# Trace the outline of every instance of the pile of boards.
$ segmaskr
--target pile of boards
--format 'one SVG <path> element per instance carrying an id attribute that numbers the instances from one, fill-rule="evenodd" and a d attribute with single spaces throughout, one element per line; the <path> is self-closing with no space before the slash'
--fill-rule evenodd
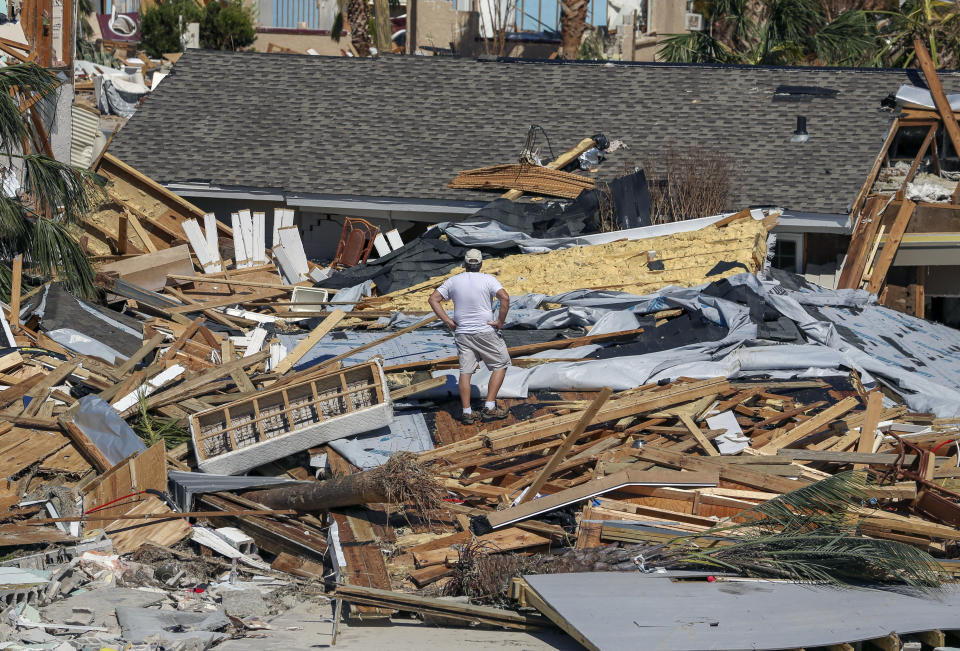
<path id="1" fill-rule="evenodd" d="M 235 578 L 314 583 L 354 618 L 370 619 L 410 612 L 459 624 L 526 629 L 558 627 L 589 648 L 601 648 L 518 574 L 491 589 L 463 570 L 477 553 L 497 560 L 596 552 L 644 543 L 657 544 L 710 529 L 748 509 L 846 470 L 871 470 L 880 480 L 868 504 L 852 511 L 863 535 L 915 546 L 935 558 L 936 570 L 949 582 L 957 573 L 958 482 L 960 420 L 913 412 L 853 370 L 825 377 L 675 377 L 615 390 L 599 385 L 575 391 L 531 390 L 527 397 L 504 400 L 510 414 L 504 421 L 464 425 L 445 372 L 456 362 L 447 352 L 409 363 L 380 359 L 371 351 L 435 324 L 425 300 L 441 277 L 382 296 L 358 294 L 348 302 L 323 286 L 325 271 L 306 259 L 291 215 L 280 209 L 268 248 L 267 223 L 257 212 L 238 211 L 229 228 L 107 154 L 97 168 L 108 180 L 108 201 L 84 225 L 106 305 L 71 297 L 49 284 L 22 294 L 15 268 L 15 300 L 0 320 L 9 349 L 0 359 L 1 480 L 0 553 L 12 552 L 6 566 L 39 554 L 64 567 L 93 550 L 146 564 L 153 554 L 182 561 L 202 557 Z M 585 290 L 642 294 L 762 272 L 774 218 L 743 211 L 684 232 L 491 259 L 486 263 L 512 294 Z M 441 500 L 401 499 L 377 481 L 392 465 L 356 466 L 338 443 L 357 434 L 389 439 L 397 422 L 413 413 L 424 423 L 428 445 L 394 458 L 440 491 Z M 557 361 L 582 346 L 600 347 L 642 334 L 636 323 L 627 329 L 545 339 L 513 349 L 524 369 Z M 686 299 L 652 308 L 645 321 L 654 339 L 668 339 L 699 317 L 692 288 Z M 199 580 L 195 573 L 175 574 L 163 583 L 187 591 Z M 322 354 L 323 346 L 359 334 L 366 339 L 337 353 Z M 32 599 L 47 602 L 69 596 L 51 585 Z M 443 598 L 485 592 L 480 604 Z M 230 619 L 234 636 L 253 629 Z M 547 313 L 550 303 L 522 309 Z M 851 634 L 835 644 L 868 639 Z"/>

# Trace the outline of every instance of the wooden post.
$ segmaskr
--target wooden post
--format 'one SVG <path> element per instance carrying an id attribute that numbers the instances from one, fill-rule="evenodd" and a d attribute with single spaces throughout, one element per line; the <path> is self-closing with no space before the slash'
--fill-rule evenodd
<path id="1" fill-rule="evenodd" d="M 18 254 L 13 260 L 11 290 L 10 297 L 10 315 L 9 324 L 13 332 L 19 329 L 19 320 L 21 297 L 22 275 L 22 254 Z"/>
<path id="2" fill-rule="evenodd" d="M 861 429 L 856 451 L 862 453 L 872 453 L 874 444 L 875 434 L 882 410 L 882 393 L 878 390 L 873 390 L 868 397 L 864 421 L 861 425 Z M 867 468 L 867 464 L 855 464 L 855 469 Z"/>
<path id="3" fill-rule="evenodd" d="M 127 254 L 128 232 L 128 220 L 126 210 L 120 214 L 118 221 L 118 254 L 123 255 Z"/>
<path id="4" fill-rule="evenodd" d="M 866 290 L 875 295 L 881 289 L 889 269 L 892 264 L 900 243 L 916 207 L 915 202 L 905 198 L 899 209 L 882 250 L 877 259 Z"/>
<path id="5" fill-rule="evenodd" d="M 940 115 L 941 119 L 954 147 L 954 151 L 960 153 L 960 127 L 957 123 L 954 113 L 946 96 L 934 64 L 926 47 L 921 39 L 917 38 L 914 42 L 916 57 L 920 65 L 929 88 L 935 105 Z"/>
<path id="6" fill-rule="evenodd" d="M 392 49 L 390 19 L 389 0 L 374 0 L 375 28 L 376 46 L 381 54 L 386 53 L 390 53 Z"/>
<path id="7" fill-rule="evenodd" d="M 579 420 L 571 431 L 564 439 L 553 455 L 528 488 L 518 502 L 520 504 L 530 501 L 534 498 L 566 456 L 576 442 L 583 434 L 602 406 L 609 398 L 612 393 L 611 387 L 604 387 L 599 394 L 582 414 Z"/>
<path id="8" fill-rule="evenodd" d="M 407 0 L 406 27 L 406 53 L 413 56 L 417 50 L 417 46 L 416 42 L 417 36 L 417 20 L 418 16 L 417 5 L 417 0 Z"/>

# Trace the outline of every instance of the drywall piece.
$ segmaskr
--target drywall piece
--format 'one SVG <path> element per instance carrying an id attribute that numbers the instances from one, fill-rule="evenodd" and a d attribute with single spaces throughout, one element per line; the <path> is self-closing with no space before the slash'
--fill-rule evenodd
<path id="1" fill-rule="evenodd" d="M 250 333 L 248 342 L 243 357 L 248 357 L 258 352 L 262 349 L 264 341 L 268 333 L 266 329 L 259 327 L 257 327 Z"/>
<path id="2" fill-rule="evenodd" d="M 705 419 L 709 429 L 725 429 L 725 433 L 718 436 L 713 441 L 722 455 L 730 455 L 738 453 L 750 445 L 750 438 L 745 436 L 733 412 L 728 410 Z"/>
<path id="3" fill-rule="evenodd" d="M 374 239 L 374 247 L 376 250 L 379 257 L 385 256 L 392 251 L 391 250 L 390 246 L 383 234 L 384 233 L 378 233 Z"/>
<path id="4" fill-rule="evenodd" d="M 252 215 L 252 223 L 253 227 L 252 236 L 252 260 L 254 265 L 259 265 L 266 264 L 267 260 L 265 252 L 265 213 L 261 212 L 254 212 Z"/>
<path id="5" fill-rule="evenodd" d="M 404 244 L 401 238 L 397 229 L 392 229 L 386 233 L 386 238 L 389 243 L 392 250 L 400 249 Z"/>
<path id="6" fill-rule="evenodd" d="M 150 291 L 160 291 L 167 283 L 168 274 L 184 275 L 188 276 L 194 274 L 194 267 L 190 253 L 190 246 L 182 245 L 118 260 L 100 267 L 101 272 L 115 272 L 118 278 Z M 180 283 L 186 281 L 174 281 Z"/>
<path id="7" fill-rule="evenodd" d="M 242 235 L 242 228 L 238 213 L 232 213 L 231 216 L 232 231 L 234 243 L 234 262 L 237 268 L 243 268 L 249 266 L 249 259 L 247 251 L 244 244 L 244 239 Z"/>
<path id="8" fill-rule="evenodd" d="M 204 223 L 207 247 L 209 252 L 216 255 L 216 259 L 221 259 L 219 252 L 219 247 L 217 231 L 217 222 L 215 214 L 207 212 L 204 216 Z"/>
<path id="9" fill-rule="evenodd" d="M 139 399 L 147 396 L 153 393 L 167 383 L 175 379 L 185 372 L 185 368 L 177 364 L 174 364 L 151 378 L 145 382 L 132 392 L 121 398 L 112 404 L 113 408 L 119 413 L 123 413 L 124 411 L 138 403 Z"/>
<path id="10" fill-rule="evenodd" d="M 195 219 L 189 219 L 182 222 L 182 227 L 200 263 L 204 273 L 211 273 L 223 271 L 218 253 L 213 253 L 208 249 L 206 236 Z"/>
<path id="11" fill-rule="evenodd" d="M 254 262 L 254 230 L 251 212 L 248 208 L 238 211 L 238 219 L 240 225 L 245 254 L 246 254 L 247 266 L 253 266 Z"/>
<path id="12" fill-rule="evenodd" d="M 306 279 L 309 277 L 310 268 L 304 251 L 300 235 L 299 230 L 296 226 L 286 226 L 281 228 L 279 234 L 281 244 L 289 256 L 291 261 L 295 266 L 295 271 L 297 275 L 298 281 Z"/>
<path id="13" fill-rule="evenodd" d="M 731 651 L 823 647 L 884 637 L 893 632 L 900 634 L 955 628 L 959 620 L 960 587 L 945 583 L 941 592 L 931 593 L 909 588 L 836 587 L 775 581 L 673 581 L 670 573 L 612 572 L 525 575 L 527 600 L 588 649 L 657 649 L 661 651 L 693 651 L 705 649 L 725 649 Z"/>
<path id="14" fill-rule="evenodd" d="M 393 411 L 385 379 L 378 363 L 369 362 L 340 370 L 303 382 L 260 393 L 255 397 L 219 406 L 190 416 L 190 426 L 198 467 L 204 472 L 233 475 L 242 473 L 252 468 L 332 440 L 388 426 L 393 418 Z"/>
<path id="15" fill-rule="evenodd" d="M 300 281 L 297 266 L 283 245 L 278 243 L 274 246 L 272 250 L 277 266 L 281 272 L 285 284 L 294 284 Z"/>
<path id="16" fill-rule="evenodd" d="M 254 321 L 261 323 L 273 323 L 277 321 L 276 317 L 259 313 L 252 312 L 238 308 L 228 307 L 224 311 L 227 315 L 239 317 Z"/>
<path id="17" fill-rule="evenodd" d="M 326 289 L 305 287 L 297 287 L 292 291 L 290 312 L 311 312 L 322 311 L 330 306 L 320 304 L 329 301 L 329 294 Z"/>

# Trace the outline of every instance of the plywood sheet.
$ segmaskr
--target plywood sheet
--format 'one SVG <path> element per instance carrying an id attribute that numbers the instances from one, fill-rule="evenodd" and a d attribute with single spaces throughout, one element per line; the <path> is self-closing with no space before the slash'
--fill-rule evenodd
<path id="1" fill-rule="evenodd" d="M 54 452 L 67 445 L 69 439 L 56 432 L 45 432 L 15 428 L 0 437 L 0 478 L 7 478 L 12 476 L 31 465 L 40 461 Z"/>
<path id="2" fill-rule="evenodd" d="M 126 498 L 97 512 L 101 515 L 114 517 L 125 513 L 134 505 L 138 505 L 142 496 L 127 497 L 134 493 L 148 489 L 166 491 L 166 459 L 163 441 L 155 444 L 135 457 L 112 468 L 86 487 L 84 499 L 84 510 L 89 511 L 120 498 Z"/>
<path id="3" fill-rule="evenodd" d="M 152 542 L 159 545 L 168 546 L 175 544 L 190 534 L 191 528 L 186 519 L 177 517 L 177 518 L 141 521 L 125 519 L 110 523 L 104 529 L 112 542 L 116 551 L 121 554 L 132 552 L 145 543 Z M 169 507 L 158 498 L 151 495 L 140 501 L 127 511 L 126 515 L 162 513 L 172 512 Z"/>
<path id="4" fill-rule="evenodd" d="M 93 469 L 92 467 L 72 444 L 68 444 L 45 458 L 41 464 L 39 471 L 54 474 L 82 475 Z"/>

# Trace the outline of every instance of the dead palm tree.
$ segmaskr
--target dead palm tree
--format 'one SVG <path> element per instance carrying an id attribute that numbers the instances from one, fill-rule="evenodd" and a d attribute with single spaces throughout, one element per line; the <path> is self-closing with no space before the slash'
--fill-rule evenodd
<path id="1" fill-rule="evenodd" d="M 577 59 L 583 34 L 586 29 L 589 0 L 560 0 L 560 24 L 562 52 L 565 59 Z"/>
<path id="2" fill-rule="evenodd" d="M 71 292 L 87 297 L 94 293 L 93 270 L 71 229 L 90 208 L 97 190 L 97 177 L 89 171 L 62 163 L 42 154 L 26 153 L 25 143 L 29 143 L 36 129 L 30 111 L 42 122 L 44 110 L 51 110 L 54 103 L 50 101 L 60 84 L 53 72 L 31 63 L 0 67 L 0 157 L 8 175 L 16 175 L 20 190 L 0 192 L 0 267 L 3 271 L 0 282 L 4 295 L 9 293 L 10 268 L 16 255 L 23 255 L 24 267 L 34 275 L 58 278 Z"/>

